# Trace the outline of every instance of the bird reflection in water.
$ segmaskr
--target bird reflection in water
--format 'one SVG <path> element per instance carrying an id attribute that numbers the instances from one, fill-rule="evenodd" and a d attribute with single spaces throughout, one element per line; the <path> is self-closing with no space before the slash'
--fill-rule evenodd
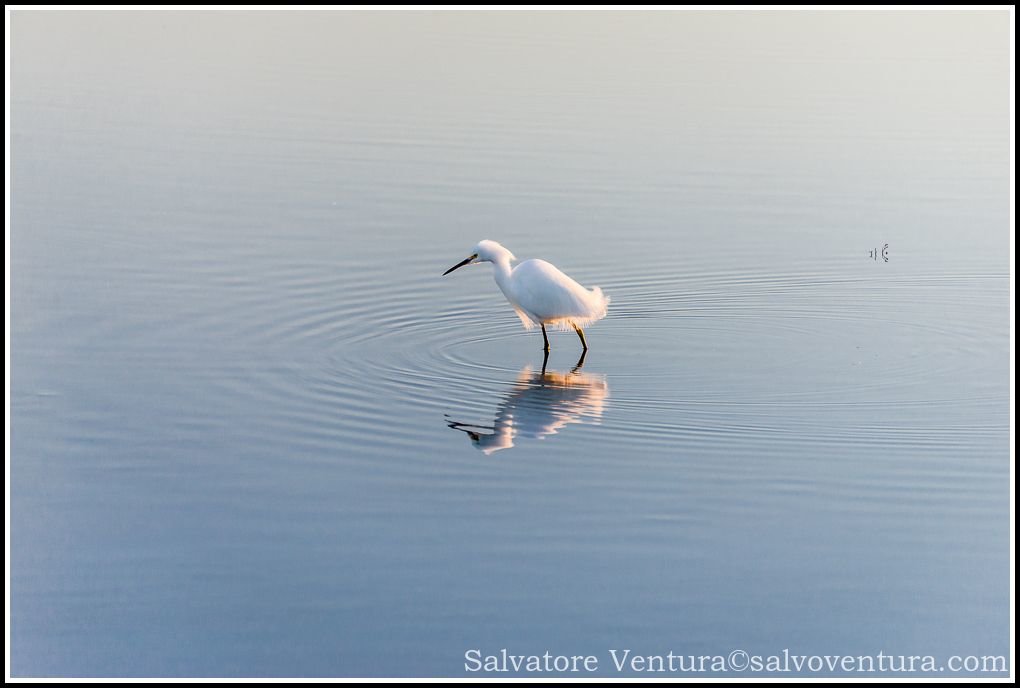
<path id="1" fill-rule="evenodd" d="M 585 351 L 570 372 L 547 371 L 548 353 L 546 353 L 541 372 L 534 372 L 529 365 L 522 369 L 513 385 L 506 391 L 498 405 L 492 425 L 478 425 L 453 421 L 448 414 L 446 418 L 448 427 L 465 433 L 476 447 L 487 455 L 513 447 L 517 438 L 542 439 L 557 432 L 566 425 L 573 423 L 596 423 L 600 420 L 609 395 L 606 381 L 603 375 L 580 372 L 585 358 Z"/>

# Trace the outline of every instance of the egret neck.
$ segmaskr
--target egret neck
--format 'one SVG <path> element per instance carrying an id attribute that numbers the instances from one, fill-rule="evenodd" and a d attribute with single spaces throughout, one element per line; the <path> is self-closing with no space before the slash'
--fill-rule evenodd
<path id="1" fill-rule="evenodd" d="M 511 274 L 510 256 L 507 254 L 501 254 L 494 257 L 492 262 L 495 281 L 505 296 L 512 301 L 510 288 Z"/>

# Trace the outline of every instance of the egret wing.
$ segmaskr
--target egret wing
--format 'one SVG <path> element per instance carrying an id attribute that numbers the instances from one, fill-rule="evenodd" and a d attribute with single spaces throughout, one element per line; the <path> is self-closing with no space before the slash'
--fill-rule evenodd
<path id="1" fill-rule="evenodd" d="M 544 260 L 533 259 L 520 263 L 512 272 L 512 281 L 513 294 L 517 301 L 516 305 L 538 321 L 565 326 L 570 323 L 583 325 L 605 316 L 607 301 L 600 290 L 588 290 L 554 266 Z"/>

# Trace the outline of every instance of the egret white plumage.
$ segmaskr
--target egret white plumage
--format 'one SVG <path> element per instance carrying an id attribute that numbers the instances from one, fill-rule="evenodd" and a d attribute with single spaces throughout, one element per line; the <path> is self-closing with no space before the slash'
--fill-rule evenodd
<path id="1" fill-rule="evenodd" d="M 444 276 L 463 266 L 488 262 L 493 264 L 495 281 L 512 306 L 526 329 L 541 326 L 544 342 L 544 351 L 548 352 L 550 347 L 546 329 L 547 325 L 564 330 L 571 326 L 579 337 L 585 352 L 587 348 L 583 328 L 605 317 L 610 300 L 598 286 L 588 290 L 547 261 L 539 259 L 526 260 L 511 269 L 511 262 L 517 260 L 510 251 L 496 241 L 484 240 L 477 244 L 469 257 L 444 272 Z"/>

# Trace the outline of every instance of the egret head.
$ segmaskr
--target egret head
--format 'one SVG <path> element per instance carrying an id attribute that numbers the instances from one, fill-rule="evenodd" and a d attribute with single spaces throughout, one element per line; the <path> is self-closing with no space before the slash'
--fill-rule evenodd
<path id="1" fill-rule="evenodd" d="M 499 262 L 503 260 L 512 261 L 516 260 L 513 254 L 507 249 L 497 242 L 490 240 L 483 240 L 475 246 L 470 256 L 443 273 L 445 275 L 463 266 L 485 262 Z"/>

